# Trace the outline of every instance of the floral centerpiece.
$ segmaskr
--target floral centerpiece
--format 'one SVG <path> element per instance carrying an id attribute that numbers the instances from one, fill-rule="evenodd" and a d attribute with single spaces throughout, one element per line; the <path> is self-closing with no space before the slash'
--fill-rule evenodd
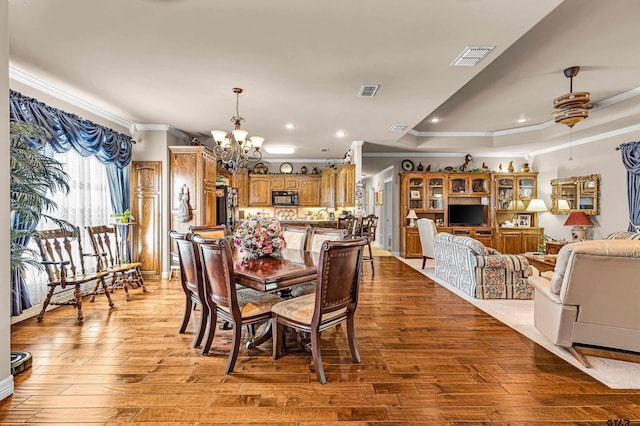
<path id="1" fill-rule="evenodd" d="M 246 220 L 238 226 L 234 234 L 233 240 L 235 245 L 240 251 L 246 253 L 252 258 L 268 256 L 273 254 L 277 254 L 286 247 L 286 243 L 278 221 L 274 218 L 269 218 L 259 213 L 254 216 Z"/>

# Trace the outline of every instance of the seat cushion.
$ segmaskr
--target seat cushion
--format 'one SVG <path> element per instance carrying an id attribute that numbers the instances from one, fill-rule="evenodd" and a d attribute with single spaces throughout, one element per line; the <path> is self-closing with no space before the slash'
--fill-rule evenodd
<path id="1" fill-rule="evenodd" d="M 271 309 L 272 312 L 280 316 L 285 317 L 297 322 L 304 324 L 311 324 L 315 306 L 315 293 L 312 293 L 283 301 L 274 305 Z M 323 322 L 340 315 L 346 311 L 346 308 L 326 314 L 323 318 Z"/>
<path id="2" fill-rule="evenodd" d="M 316 289 L 316 281 L 311 281 L 297 285 L 291 288 L 291 297 L 298 297 L 314 293 Z"/>
<path id="3" fill-rule="evenodd" d="M 304 245 L 307 232 L 300 232 L 284 230 L 283 233 L 283 237 L 285 238 L 286 246 L 287 248 L 292 249 L 305 250 L 306 248 Z"/>
<path id="4" fill-rule="evenodd" d="M 271 311 L 272 306 L 284 300 L 275 294 L 257 291 L 249 288 L 247 288 L 237 291 L 237 299 L 242 318 L 248 318 L 264 314 Z M 229 312 L 227 308 L 219 305 L 219 309 Z"/>

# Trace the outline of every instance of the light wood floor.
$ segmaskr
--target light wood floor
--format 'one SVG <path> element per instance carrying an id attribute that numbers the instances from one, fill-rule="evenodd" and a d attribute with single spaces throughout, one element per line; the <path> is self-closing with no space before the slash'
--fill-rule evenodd
<path id="1" fill-rule="evenodd" d="M 186 335 L 178 335 L 184 297 L 178 281 L 148 282 L 148 294 L 133 289 L 131 302 L 125 302 L 121 288 L 115 295 L 116 307 L 110 310 L 103 296 L 85 307 L 85 323 L 78 326 L 71 306 L 48 312 L 42 324 L 30 319 L 12 327 L 12 350 L 33 352 L 33 367 L 15 378 L 15 395 L 0 403 L 0 423 L 72 424 L 163 423 L 181 424 L 246 423 L 299 425 L 324 424 L 453 424 L 458 422 L 509 424 L 553 423 L 580 424 L 606 423 L 608 419 L 629 419 L 631 424 L 640 424 L 640 391 L 611 390 L 390 256 L 376 259 L 374 280 L 366 264 L 356 319 L 356 331 L 362 364 L 352 364 L 344 328 L 323 334 L 322 345 L 328 384 L 319 385 L 312 370 L 310 355 L 298 349 L 272 363 L 270 342 L 255 350 L 242 349 L 234 374 L 224 375 L 231 333 L 218 330 L 211 355 L 203 356 L 191 346 L 194 323 Z"/>

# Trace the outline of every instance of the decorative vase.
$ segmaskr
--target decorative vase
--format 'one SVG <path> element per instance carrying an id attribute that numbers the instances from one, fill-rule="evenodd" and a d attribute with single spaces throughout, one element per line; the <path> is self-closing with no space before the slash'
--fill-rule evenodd
<path id="1" fill-rule="evenodd" d="M 424 167 L 421 163 L 420 161 L 417 167 L 417 171 L 423 171 L 424 169 Z"/>
<path id="2" fill-rule="evenodd" d="M 521 168 L 521 171 L 524 172 L 529 172 L 530 170 L 529 164 L 528 163 L 524 163 Z"/>
<path id="3" fill-rule="evenodd" d="M 308 169 L 307 168 L 304 164 L 301 168 L 301 170 L 300 170 L 302 174 L 306 174 Z"/>
<path id="4" fill-rule="evenodd" d="M 513 161 L 510 161 L 508 167 L 508 172 L 514 172 L 515 169 L 513 165 Z"/>

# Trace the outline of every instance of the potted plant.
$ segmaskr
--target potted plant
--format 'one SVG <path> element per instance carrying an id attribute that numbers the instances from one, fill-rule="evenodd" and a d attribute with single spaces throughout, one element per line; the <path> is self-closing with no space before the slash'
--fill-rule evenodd
<path id="1" fill-rule="evenodd" d="M 10 214 L 12 226 L 10 234 L 11 242 L 11 270 L 23 270 L 27 264 L 43 269 L 38 260 L 38 254 L 32 249 L 28 247 L 29 239 L 36 235 L 35 226 L 43 218 L 54 223 L 58 227 L 73 233 L 77 232 L 77 228 L 68 222 L 54 217 L 49 214 L 57 209 L 56 203 L 46 195 L 62 190 L 67 194 L 69 190 L 68 176 L 60 162 L 43 154 L 32 142 L 40 140 L 44 141 L 51 138 L 48 132 L 39 126 L 10 122 Z"/>
<path id="2" fill-rule="evenodd" d="M 127 208 L 124 212 L 111 214 L 111 217 L 114 218 L 117 223 L 122 224 L 126 224 L 133 221 L 134 220 L 131 211 Z"/>

